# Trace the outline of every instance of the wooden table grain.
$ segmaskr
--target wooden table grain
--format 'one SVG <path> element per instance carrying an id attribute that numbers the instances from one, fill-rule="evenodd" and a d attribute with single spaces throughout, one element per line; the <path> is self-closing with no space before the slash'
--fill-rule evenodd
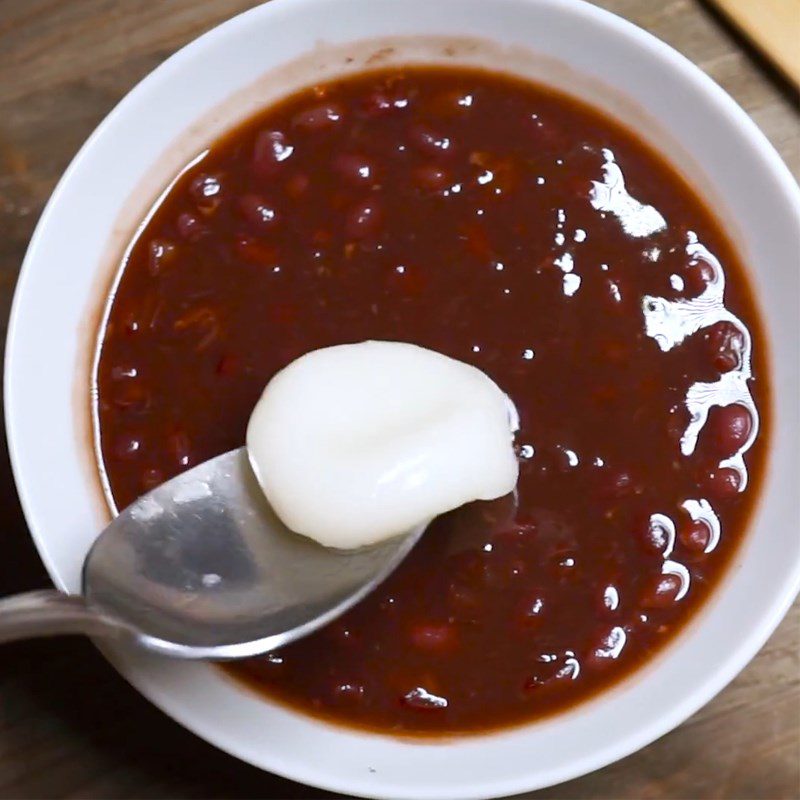
<path id="1" fill-rule="evenodd" d="M 143 76 L 176 49 L 209 28 L 254 3 L 243 0 L 0 0 L 0 333 L 4 338 L 14 285 L 24 251 L 44 202 L 77 149 L 110 108 Z M 322 798 L 330 795 L 257 771 L 211 748 L 160 713 L 129 687 L 85 640 L 64 640 L 18 644 L 3 649 L 0 655 L 0 798 Z M 678 729 L 638 753 L 601 771 L 527 797 L 534 798 L 800 798 L 800 605 L 796 605 L 762 651 L 727 689 Z M 598 3 L 650 30 L 688 56 L 733 95 L 769 137 L 797 177 L 800 172 L 800 115 L 793 91 L 701 0 L 602 0 Z M 28 535 L 10 475 L 5 440 L 0 442 L 0 596 L 49 583 Z"/>

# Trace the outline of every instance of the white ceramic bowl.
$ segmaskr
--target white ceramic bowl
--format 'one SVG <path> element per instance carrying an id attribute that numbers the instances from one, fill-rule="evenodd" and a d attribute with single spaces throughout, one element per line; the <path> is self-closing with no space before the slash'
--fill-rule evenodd
<path id="1" fill-rule="evenodd" d="M 697 68 L 652 36 L 591 5 L 568 0 L 273 0 L 220 26 L 180 51 L 136 87 L 97 129 L 66 172 L 39 222 L 22 269 L 9 328 L 5 381 L 7 426 L 15 477 L 29 526 L 50 575 L 59 589 L 78 591 L 81 560 L 107 517 L 92 456 L 89 422 L 89 359 L 100 311 L 122 248 L 164 182 L 208 140 L 259 105 L 293 87 L 369 63 L 430 60 L 487 64 L 538 77 L 613 111 L 670 157 L 714 206 L 749 266 L 769 337 L 772 379 L 774 428 L 763 495 L 750 534 L 718 592 L 676 642 L 634 677 L 593 701 L 547 721 L 495 734 L 452 739 L 445 745 L 407 741 L 333 727 L 266 702 L 234 684 L 212 666 L 169 662 L 122 652 L 108 653 L 117 668 L 147 697 L 190 730 L 241 759 L 299 781 L 352 794 L 393 798 L 472 798 L 510 794 L 564 781 L 627 755 L 673 728 L 721 689 L 761 647 L 791 603 L 800 585 L 800 521 L 797 504 L 799 433 L 798 387 L 800 198 L 796 184 L 767 141 L 741 109 Z"/>

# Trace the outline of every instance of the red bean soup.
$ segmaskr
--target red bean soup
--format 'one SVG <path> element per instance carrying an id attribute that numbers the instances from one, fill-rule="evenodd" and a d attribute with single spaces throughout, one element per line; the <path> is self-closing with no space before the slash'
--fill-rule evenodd
<path id="1" fill-rule="evenodd" d="M 666 161 L 614 120 L 570 97 L 513 77 L 465 68 L 415 67 L 357 75 L 299 92 L 231 130 L 181 173 L 147 218 L 128 252 L 105 324 L 96 378 L 100 449 L 111 492 L 118 508 L 190 466 L 243 444 L 248 418 L 269 377 L 300 355 L 328 345 L 372 339 L 410 341 L 480 367 L 512 397 L 522 418 L 516 441 L 521 473 L 517 492 L 497 501 L 472 504 L 437 519 L 408 559 L 382 586 L 339 620 L 300 642 L 224 669 L 270 698 L 336 722 L 382 731 L 410 733 L 475 732 L 526 722 L 572 706 L 611 686 L 655 655 L 702 608 L 744 535 L 764 468 L 767 384 L 762 330 L 740 259 L 707 207 Z"/>

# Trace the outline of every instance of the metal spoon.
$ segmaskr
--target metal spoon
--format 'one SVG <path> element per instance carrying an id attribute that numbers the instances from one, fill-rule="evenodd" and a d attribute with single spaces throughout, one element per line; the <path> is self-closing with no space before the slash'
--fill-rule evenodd
<path id="1" fill-rule="evenodd" d="M 67 595 L 54 590 L 26 593 L 0 600 L 0 642 L 50 635 L 80 633 L 132 642 L 151 651 L 189 659 L 234 659 L 262 654 L 308 634 L 337 617 L 369 593 L 395 569 L 428 527 L 422 524 L 405 535 L 354 551 L 331 550 L 286 529 L 270 508 L 250 469 L 244 447 L 204 462 L 143 496 L 116 517 L 95 542 L 86 558 L 83 571 L 83 595 Z"/>

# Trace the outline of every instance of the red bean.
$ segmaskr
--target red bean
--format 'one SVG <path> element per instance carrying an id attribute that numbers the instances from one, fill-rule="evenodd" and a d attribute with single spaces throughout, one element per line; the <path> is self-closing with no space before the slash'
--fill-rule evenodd
<path id="1" fill-rule="evenodd" d="M 239 258 L 249 264 L 265 267 L 273 266 L 277 263 L 278 257 L 278 248 L 263 241 L 247 237 L 239 237 L 234 243 L 234 251 Z"/>
<path id="2" fill-rule="evenodd" d="M 469 163 L 479 168 L 480 172 L 476 177 L 478 185 L 482 185 L 493 192 L 508 193 L 516 189 L 520 178 L 520 168 L 511 157 L 501 158 L 495 153 L 483 151 L 473 151 L 469 157 Z"/>
<path id="3" fill-rule="evenodd" d="M 684 548 L 694 554 L 704 553 L 710 543 L 712 531 L 709 525 L 701 519 L 695 520 L 689 519 L 680 526 L 678 536 L 681 543 Z"/>
<path id="4" fill-rule="evenodd" d="M 559 125 L 549 120 L 544 120 L 537 114 L 533 114 L 530 118 L 531 125 L 537 144 L 547 148 L 554 148 L 563 146 L 565 138 L 564 133 Z"/>
<path id="5" fill-rule="evenodd" d="M 519 184 L 520 174 L 520 168 L 509 158 L 505 158 L 496 163 L 492 169 L 492 179 L 486 184 L 486 188 L 491 190 L 496 193 L 501 192 L 504 194 L 508 194 L 514 191 Z"/>
<path id="6" fill-rule="evenodd" d="M 198 209 L 205 215 L 211 215 L 219 206 L 222 199 L 222 188 L 218 177 L 214 175 L 202 173 L 194 178 L 191 182 L 189 188 L 189 193 Z"/>
<path id="7" fill-rule="evenodd" d="M 265 233 L 272 229 L 278 220 L 278 216 L 274 206 L 258 194 L 245 194 L 238 199 L 238 206 L 242 215 L 254 231 L 260 233 Z"/>
<path id="8" fill-rule="evenodd" d="M 189 438 L 186 432 L 182 430 L 177 430 L 168 436 L 166 442 L 167 450 L 171 458 L 181 467 L 188 467 L 192 462 L 192 457 Z"/>
<path id="9" fill-rule="evenodd" d="M 382 215 L 380 205 L 376 199 L 370 198 L 359 203 L 350 210 L 345 217 L 345 234 L 350 239 L 362 239 L 374 236 L 381 227 Z"/>
<path id="10" fill-rule="evenodd" d="M 280 169 L 282 164 L 289 159 L 294 151 L 294 147 L 288 143 L 286 137 L 281 131 L 261 131 L 257 136 L 254 144 L 253 161 L 253 166 L 256 173 L 263 178 L 273 177 Z"/>
<path id="11" fill-rule="evenodd" d="M 522 691 L 526 694 L 534 693 L 541 688 L 558 680 L 567 675 L 564 671 L 564 664 L 563 660 L 554 654 L 546 653 L 541 655 L 531 668 L 530 673 L 523 682 Z"/>
<path id="12" fill-rule="evenodd" d="M 539 675 L 532 675 L 525 679 L 523 683 L 523 692 L 528 693 L 534 692 L 536 690 L 547 683 L 547 679 Z"/>
<path id="13" fill-rule="evenodd" d="M 410 632 L 410 639 L 413 645 L 418 649 L 433 653 L 440 653 L 452 651 L 457 645 L 457 636 L 456 631 L 452 626 L 445 624 L 428 624 L 423 623 L 413 626 Z"/>
<path id="14" fill-rule="evenodd" d="M 339 645 L 349 645 L 357 643 L 361 639 L 345 624 L 340 622 L 328 626 L 325 631 L 329 638 Z"/>
<path id="15" fill-rule="evenodd" d="M 670 439 L 676 441 L 680 441 L 688 426 L 689 422 L 689 413 L 687 408 L 683 404 L 670 409 L 667 425 L 667 433 Z"/>
<path id="16" fill-rule="evenodd" d="M 190 212 L 183 212 L 177 217 L 176 225 L 180 236 L 187 242 L 194 243 L 200 240 L 207 232 L 207 228 L 196 215 Z"/>
<path id="17" fill-rule="evenodd" d="M 605 279 L 605 285 L 608 299 L 611 301 L 613 310 L 619 310 L 625 307 L 623 301 L 628 297 L 629 292 L 623 290 L 620 279 L 613 280 L 610 278 Z"/>
<path id="18" fill-rule="evenodd" d="M 156 488 L 164 482 L 165 478 L 164 474 L 159 468 L 149 468 L 143 471 L 141 482 L 143 490 L 147 492 Z"/>
<path id="19" fill-rule="evenodd" d="M 469 549 L 459 554 L 459 558 L 455 561 L 455 571 L 457 579 L 462 581 L 471 588 L 476 590 L 485 587 L 490 583 L 485 556 L 483 552 L 477 549 Z"/>
<path id="20" fill-rule="evenodd" d="M 327 129 L 333 126 L 343 118 L 343 111 L 340 105 L 333 103 L 320 103 L 320 104 L 304 109 L 297 113 L 292 120 L 292 125 L 311 132 L 323 130 Z"/>
<path id="21" fill-rule="evenodd" d="M 329 202 L 330 208 L 335 211 L 341 211 L 345 208 L 352 198 L 352 192 L 340 189 L 338 188 L 330 195 Z"/>
<path id="22" fill-rule="evenodd" d="M 421 189 L 429 191 L 440 191 L 446 188 L 452 184 L 452 180 L 450 174 L 444 169 L 434 164 L 427 164 L 415 168 L 412 173 L 412 180 L 415 186 Z"/>
<path id="23" fill-rule="evenodd" d="M 536 590 L 523 599 L 520 605 L 520 619 L 523 625 L 528 626 L 537 625 L 541 620 L 546 608 L 546 602 L 543 592 Z"/>
<path id="24" fill-rule="evenodd" d="M 317 245 L 326 245 L 331 243 L 333 237 L 331 231 L 325 228 L 319 228 L 314 231 L 311 237 L 312 242 Z"/>
<path id="25" fill-rule="evenodd" d="M 741 478 L 738 471 L 729 467 L 722 467 L 709 471 L 703 482 L 703 486 L 708 495 L 714 498 L 722 500 L 734 498 L 739 492 L 741 485 Z"/>
<path id="26" fill-rule="evenodd" d="M 522 559 L 517 558 L 509 561 L 507 565 L 507 574 L 509 578 L 514 578 L 522 576 L 527 573 L 527 563 Z M 508 536 L 510 534 L 502 534 L 498 536 L 498 541 L 501 541 L 504 536 Z"/>
<path id="27" fill-rule="evenodd" d="M 123 330 L 127 336 L 132 336 L 136 334 L 142 329 L 137 315 L 131 311 L 124 315 L 122 321 Z"/>
<path id="28" fill-rule="evenodd" d="M 121 459 L 130 459 L 140 453 L 142 449 L 142 443 L 140 438 L 133 434 L 122 434 L 116 441 L 114 445 L 114 454 Z"/>
<path id="29" fill-rule="evenodd" d="M 556 444 L 552 449 L 550 454 L 552 458 L 552 462 L 555 469 L 561 473 L 566 473 L 575 468 L 580 463 L 576 453 L 569 448 L 560 444 Z"/>
<path id="30" fill-rule="evenodd" d="M 603 588 L 603 592 L 599 599 L 599 609 L 602 614 L 607 615 L 611 612 L 615 612 L 619 608 L 620 602 L 620 596 L 619 591 L 614 584 L 610 583 Z"/>
<path id="31" fill-rule="evenodd" d="M 668 608 L 674 603 L 682 585 L 680 577 L 674 574 L 667 573 L 659 575 L 648 581 L 640 599 L 640 605 L 645 608 L 655 609 Z"/>
<path id="32" fill-rule="evenodd" d="M 283 672 L 283 668 L 285 665 L 285 660 L 283 656 L 275 652 L 271 652 L 264 655 L 263 658 L 259 659 L 259 663 L 264 666 L 269 668 L 271 672 Z"/>
<path id="33" fill-rule="evenodd" d="M 633 476 L 627 470 L 621 469 L 609 469 L 604 476 L 601 488 L 601 492 L 604 496 L 618 499 L 629 496 L 635 492 L 636 488 Z"/>
<path id="34" fill-rule="evenodd" d="M 583 664 L 590 669 L 604 668 L 616 662 L 622 654 L 627 642 L 627 633 L 623 627 L 617 625 L 611 628 L 601 628 L 596 638 L 597 643 L 583 660 Z"/>
<path id="35" fill-rule="evenodd" d="M 354 185 L 360 185 L 373 183 L 375 179 L 375 167 L 371 160 L 365 156 L 359 154 L 347 153 L 341 153 L 334 157 L 332 165 L 334 171 L 344 180 Z"/>
<path id="36" fill-rule="evenodd" d="M 459 116 L 465 113 L 474 106 L 475 99 L 473 94 L 460 90 L 452 90 L 443 92 L 433 97 L 430 102 L 426 104 L 426 108 L 428 109 L 439 117 L 450 118 Z"/>
<path id="37" fill-rule="evenodd" d="M 389 614 L 394 613 L 398 611 L 398 606 L 395 597 L 391 596 L 386 596 L 380 601 L 379 606 L 382 612 Z"/>
<path id="38" fill-rule="evenodd" d="M 347 705 L 354 705 L 359 703 L 365 698 L 365 689 L 362 684 L 350 682 L 338 683 L 333 689 L 332 694 L 334 700 Z"/>
<path id="39" fill-rule="evenodd" d="M 710 283 L 714 281 L 716 275 L 714 267 L 704 260 L 698 260 L 690 263 L 684 270 L 684 286 L 687 296 L 692 297 L 697 297 L 704 293 Z"/>
<path id="40" fill-rule="evenodd" d="M 369 94 L 365 99 L 361 106 L 363 114 L 368 117 L 376 117 L 409 107 L 409 98 L 405 92 L 399 87 L 380 87 Z"/>
<path id="41" fill-rule="evenodd" d="M 657 519 L 648 518 L 647 520 L 639 524 L 639 533 L 638 540 L 644 551 L 652 555 L 663 555 L 670 544 L 670 532 L 664 524 Z"/>
<path id="42" fill-rule="evenodd" d="M 705 429 L 702 435 L 704 440 L 712 448 L 713 452 L 721 457 L 728 457 L 739 451 L 746 443 L 752 431 L 753 421 L 749 410 L 740 404 L 734 403 L 729 405 L 720 407 L 714 406 L 709 413 Z"/>
<path id="43" fill-rule="evenodd" d="M 422 711 L 439 711 L 448 707 L 448 700 L 444 697 L 430 693 L 425 689 L 421 687 L 416 687 L 401 697 L 401 703 L 406 707 Z"/>
<path id="44" fill-rule="evenodd" d="M 178 332 L 188 331 L 195 343 L 195 351 L 201 351 L 212 342 L 219 338 L 221 327 L 218 314 L 213 307 L 199 306 L 188 310 L 173 322 L 173 329 Z"/>
<path id="45" fill-rule="evenodd" d="M 224 354 L 219 360 L 215 368 L 216 374 L 221 376 L 226 377 L 236 374 L 238 372 L 239 364 L 239 358 L 233 354 Z"/>
<path id="46" fill-rule="evenodd" d="M 439 133 L 425 125 L 419 123 L 412 126 L 409 130 L 409 139 L 412 145 L 420 152 L 426 155 L 431 156 L 440 157 L 452 151 L 452 143 L 449 137 Z"/>
<path id="47" fill-rule="evenodd" d="M 114 365 L 110 372 L 111 379 L 115 381 L 125 381 L 138 376 L 138 371 L 135 367 L 126 365 Z"/>
<path id="48" fill-rule="evenodd" d="M 176 245 L 169 240 L 156 238 L 151 241 L 149 245 L 148 264 L 149 273 L 153 276 L 160 274 L 165 268 L 170 266 L 174 261 L 178 251 Z"/>
<path id="49" fill-rule="evenodd" d="M 289 178 L 286 182 L 285 187 L 286 194 L 291 198 L 296 200 L 303 196 L 307 191 L 310 185 L 310 178 L 304 173 L 297 173 Z"/>
<path id="50" fill-rule="evenodd" d="M 480 607 L 480 600 L 479 595 L 476 591 L 460 582 L 456 582 L 452 582 L 448 590 L 449 605 L 453 608 L 460 611 L 473 611 Z"/>
<path id="51" fill-rule="evenodd" d="M 478 501 L 474 507 L 479 513 L 479 519 L 490 528 L 492 534 L 508 530 L 511 525 L 516 532 L 520 526 L 514 523 L 518 507 L 517 501 L 513 494 L 508 494 L 494 500 L 488 501 Z"/>
<path id="52" fill-rule="evenodd" d="M 425 271 L 404 265 L 398 265 L 391 270 L 388 283 L 393 291 L 397 291 L 400 295 L 411 298 L 416 298 L 422 296 L 428 288 L 429 279 Z"/>
<path id="53" fill-rule="evenodd" d="M 740 367 L 744 348 L 744 334 L 735 324 L 729 321 L 721 321 L 710 327 L 706 332 L 704 337 L 708 353 L 714 368 L 721 373 L 729 372 Z"/>
<path id="54" fill-rule="evenodd" d="M 131 381 L 120 386 L 114 393 L 112 401 L 115 407 L 127 413 L 140 414 L 147 410 L 150 405 L 151 399 L 150 393 L 139 383 Z"/>

